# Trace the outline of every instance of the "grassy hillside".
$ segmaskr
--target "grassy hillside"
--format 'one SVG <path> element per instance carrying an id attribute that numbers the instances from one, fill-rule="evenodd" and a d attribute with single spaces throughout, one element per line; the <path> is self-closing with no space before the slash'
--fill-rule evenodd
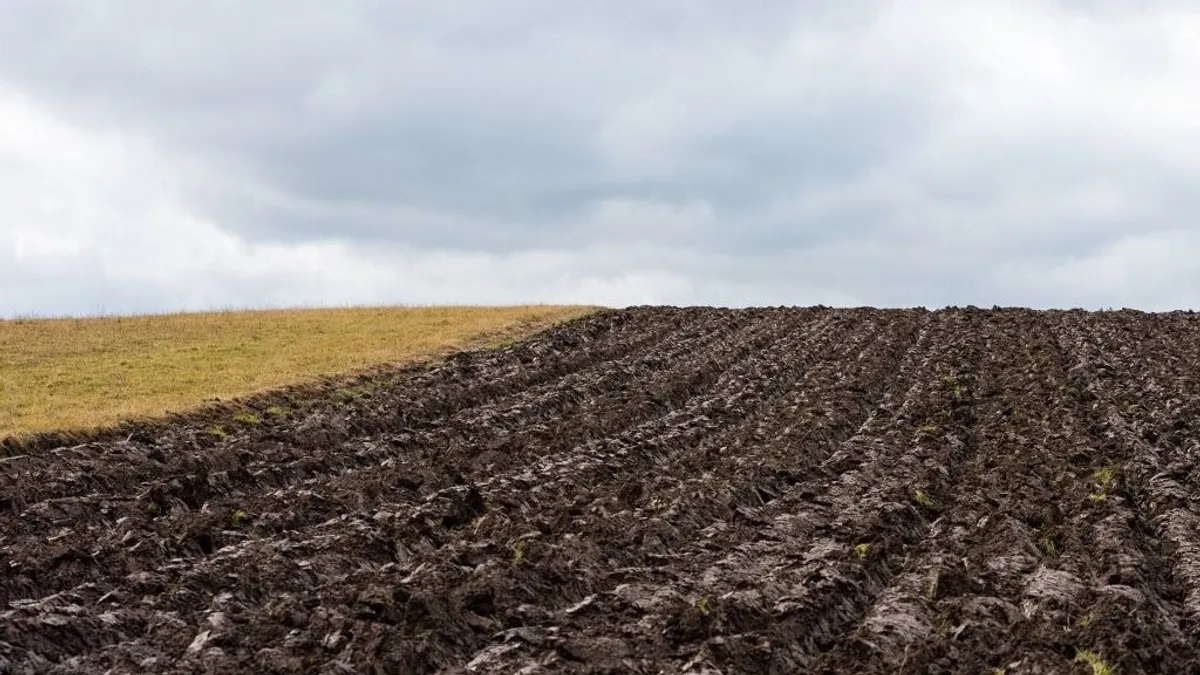
<path id="1" fill-rule="evenodd" d="M 214 397 L 227 398 L 378 364 L 415 361 L 450 349 L 487 344 L 518 337 L 591 311 L 582 307 L 524 306 L 496 308 L 462 307 L 253 311 L 75 319 L 20 319 L 0 321 L 0 437 L 29 432 L 102 426 L 122 420 L 187 409 Z"/>

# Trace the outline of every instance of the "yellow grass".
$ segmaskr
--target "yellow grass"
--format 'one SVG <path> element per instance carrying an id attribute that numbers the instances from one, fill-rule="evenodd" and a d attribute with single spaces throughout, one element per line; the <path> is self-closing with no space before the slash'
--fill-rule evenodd
<path id="1" fill-rule="evenodd" d="M 124 317 L 0 320 L 0 437 L 39 431 L 93 428 L 127 420 L 186 410 L 215 397 L 229 398 L 385 363 L 408 362 L 431 357 L 448 349 L 495 344 L 502 340 L 525 336 L 547 326 L 593 311 L 583 307 L 523 306 L 519 307 L 352 308 L 342 309 L 249 311 Z"/>

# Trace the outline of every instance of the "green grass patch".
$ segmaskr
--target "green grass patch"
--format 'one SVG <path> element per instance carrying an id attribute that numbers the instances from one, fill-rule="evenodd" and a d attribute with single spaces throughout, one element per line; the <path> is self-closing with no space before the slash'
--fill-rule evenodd
<path id="1" fill-rule="evenodd" d="M 1076 651 L 1075 662 L 1080 663 L 1085 663 L 1091 667 L 1093 675 L 1115 675 L 1116 671 L 1114 667 L 1105 661 L 1100 654 L 1089 650 L 1080 649 Z"/>

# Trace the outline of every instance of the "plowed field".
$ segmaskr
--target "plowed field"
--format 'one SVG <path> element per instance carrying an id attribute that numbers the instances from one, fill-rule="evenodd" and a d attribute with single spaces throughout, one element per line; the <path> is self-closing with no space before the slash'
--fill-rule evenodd
<path id="1" fill-rule="evenodd" d="M 318 399 L 295 398 L 216 429 L 209 421 L 152 427 L 108 441 L 9 447 L 0 461 L 0 673 L 209 672 L 659 672 L 1076 673 L 1200 672 L 1200 319 L 1188 313 L 781 309 L 742 310 L 640 308 L 595 314 L 503 350 L 470 352 Z"/>

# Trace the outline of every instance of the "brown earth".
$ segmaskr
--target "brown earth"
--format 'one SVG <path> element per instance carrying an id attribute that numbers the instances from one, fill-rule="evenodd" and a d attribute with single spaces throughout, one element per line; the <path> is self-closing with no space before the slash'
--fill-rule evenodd
<path id="1" fill-rule="evenodd" d="M 1190 313 L 779 309 L 638 308 L 592 315 L 503 350 L 467 352 L 436 365 L 381 375 L 326 397 L 277 395 L 248 403 L 261 411 L 221 426 L 197 417 L 68 446 L 53 437 L 0 450 L 0 673 L 247 672 L 376 673 L 547 672 L 1200 673 L 1200 339 L 1200 319 Z"/>

